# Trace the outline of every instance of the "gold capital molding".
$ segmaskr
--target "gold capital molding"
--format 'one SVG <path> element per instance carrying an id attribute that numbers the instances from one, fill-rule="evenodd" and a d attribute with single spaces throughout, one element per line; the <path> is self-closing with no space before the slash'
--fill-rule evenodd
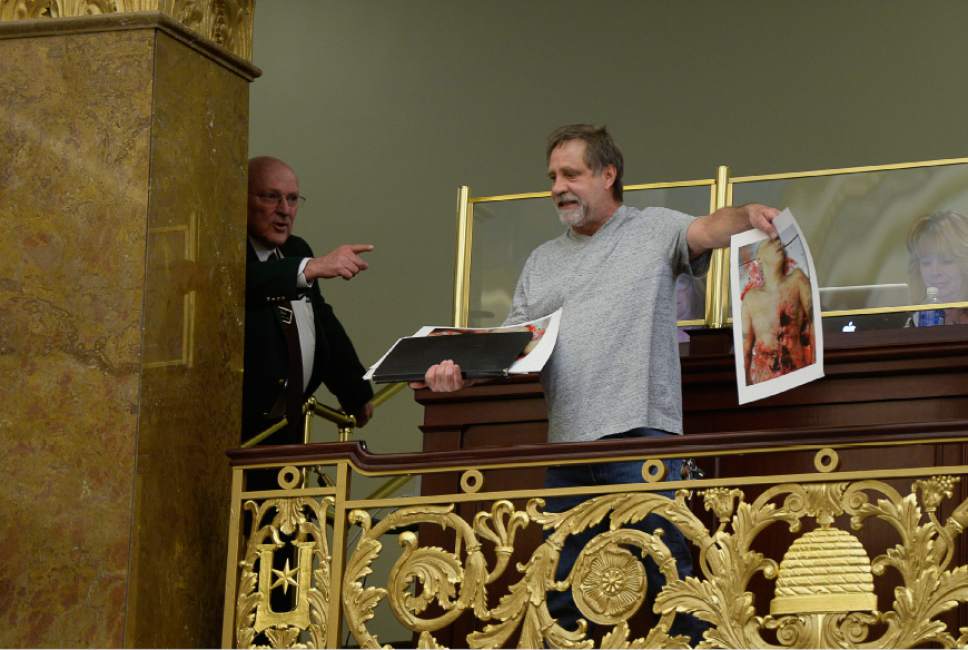
<path id="1" fill-rule="evenodd" d="M 196 34 L 246 61 L 251 61 L 254 5 L 254 0 L 0 0 L 0 21 L 58 19 L 115 14 L 154 12 L 165 14 Z"/>

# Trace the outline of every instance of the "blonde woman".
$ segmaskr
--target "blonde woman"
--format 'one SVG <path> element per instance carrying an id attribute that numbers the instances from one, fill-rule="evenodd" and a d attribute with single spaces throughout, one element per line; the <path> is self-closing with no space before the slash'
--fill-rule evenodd
<path id="1" fill-rule="evenodd" d="M 909 285 L 911 289 L 911 300 L 915 303 L 925 302 L 927 287 L 935 287 L 938 291 L 938 299 L 940 303 L 958 302 L 968 300 L 968 217 L 954 211 L 946 210 L 933 213 L 919 219 L 913 223 L 907 237 L 907 246 L 910 258 L 909 271 Z M 945 310 L 945 324 L 968 324 L 968 308 L 950 308 Z"/>

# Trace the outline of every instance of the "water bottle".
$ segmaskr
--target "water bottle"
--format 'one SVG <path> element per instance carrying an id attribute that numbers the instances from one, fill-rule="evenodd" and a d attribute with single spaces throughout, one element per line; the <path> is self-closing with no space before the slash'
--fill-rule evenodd
<path id="1" fill-rule="evenodd" d="M 932 310 L 920 311 L 918 314 L 918 327 L 929 327 L 943 325 L 945 318 L 945 312 L 942 308 Z M 940 302 L 938 296 L 938 289 L 935 287 L 927 287 L 925 304 L 937 304 Z"/>

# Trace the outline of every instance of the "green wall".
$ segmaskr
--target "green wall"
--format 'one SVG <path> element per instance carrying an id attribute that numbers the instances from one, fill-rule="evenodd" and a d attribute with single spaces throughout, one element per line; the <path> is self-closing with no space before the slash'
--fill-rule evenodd
<path id="1" fill-rule="evenodd" d="M 252 86 L 250 152 L 280 156 L 295 166 L 308 199 L 295 228 L 320 254 L 341 243 L 374 242 L 370 270 L 351 282 L 330 279 L 322 288 L 369 364 L 397 338 L 427 323 L 450 323 L 457 185 L 469 184 L 475 196 L 546 189 L 543 147 L 545 135 L 561 123 L 584 121 L 607 124 L 626 153 L 626 182 L 710 177 L 718 164 L 728 164 L 736 175 L 967 156 L 964 24 L 968 24 L 968 2 L 870 0 L 793 2 L 381 1 L 257 0 L 253 61 L 265 72 Z M 408 393 L 392 401 L 362 433 L 375 451 L 418 449 L 420 411 Z M 318 424 L 316 438 L 335 436 L 335 429 Z"/>

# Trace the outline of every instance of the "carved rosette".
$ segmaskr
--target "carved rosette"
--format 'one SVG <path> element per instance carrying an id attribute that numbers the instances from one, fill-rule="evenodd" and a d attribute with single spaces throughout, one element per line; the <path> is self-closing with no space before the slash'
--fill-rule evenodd
<path id="1" fill-rule="evenodd" d="M 0 0 L 0 21 L 74 17 L 106 14 L 154 11 L 164 13 L 194 32 L 245 60 L 251 60 L 254 5 L 254 0 Z"/>
<path id="2" fill-rule="evenodd" d="M 572 594 L 575 601 L 582 613 L 595 623 L 612 625 L 628 619 L 643 602 L 646 594 L 646 579 L 644 567 L 628 550 L 611 543 L 598 550 L 589 543 L 575 564 Z"/>

